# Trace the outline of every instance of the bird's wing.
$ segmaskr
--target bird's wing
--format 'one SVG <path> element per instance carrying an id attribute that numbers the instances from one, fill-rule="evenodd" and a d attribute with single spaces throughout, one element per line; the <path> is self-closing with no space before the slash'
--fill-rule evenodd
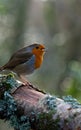
<path id="1" fill-rule="evenodd" d="M 21 51 L 19 51 L 13 54 L 8 63 L 3 66 L 3 69 L 12 69 L 19 65 L 20 64 L 24 63 L 30 59 L 33 55 L 33 54 L 25 51 L 24 53 L 21 49 Z"/>

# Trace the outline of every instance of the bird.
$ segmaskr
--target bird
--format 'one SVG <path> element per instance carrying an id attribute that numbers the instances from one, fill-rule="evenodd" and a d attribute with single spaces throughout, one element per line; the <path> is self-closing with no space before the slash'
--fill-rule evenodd
<path id="1" fill-rule="evenodd" d="M 44 56 L 46 49 L 44 45 L 42 44 L 35 43 L 33 44 L 32 44 L 28 46 L 26 46 L 18 50 L 14 53 L 6 64 L 0 67 L 0 71 L 7 70 L 9 70 L 17 74 L 17 75 L 24 85 L 28 85 L 29 83 L 25 77 L 25 76 L 33 73 L 36 69 L 40 68 L 40 67 L 42 64 Z"/>

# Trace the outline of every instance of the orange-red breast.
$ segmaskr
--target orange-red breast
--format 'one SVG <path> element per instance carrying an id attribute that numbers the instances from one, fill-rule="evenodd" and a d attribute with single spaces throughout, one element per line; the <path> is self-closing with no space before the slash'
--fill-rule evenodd
<path id="1" fill-rule="evenodd" d="M 45 46 L 43 44 L 39 44 L 35 43 L 35 44 L 30 45 L 23 48 L 19 50 L 13 54 L 8 62 L 8 63 L 1 67 L 0 66 L 0 70 L 6 70 L 4 69 L 9 70 L 10 70 L 14 72 L 22 79 L 21 81 L 25 83 L 27 83 L 27 81 L 28 80 L 24 79 L 24 75 L 27 75 L 33 73 L 34 70 L 40 67 L 43 61 L 43 57 L 45 52 Z"/>

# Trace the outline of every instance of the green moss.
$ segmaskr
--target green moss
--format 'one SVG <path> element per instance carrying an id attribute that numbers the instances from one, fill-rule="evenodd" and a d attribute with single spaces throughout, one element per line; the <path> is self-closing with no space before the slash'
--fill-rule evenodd
<path id="1" fill-rule="evenodd" d="M 5 91 L 8 91 L 10 93 L 12 90 L 13 89 L 17 88 L 18 84 L 14 77 L 15 76 L 11 73 L 7 74 L 9 75 L 1 75 L 0 80 L 0 98 L 2 98 Z"/>
<path id="2" fill-rule="evenodd" d="M 81 108 L 81 105 L 76 99 L 71 96 L 63 96 L 63 100 L 68 103 L 72 105 L 73 108 Z"/>
<path id="3" fill-rule="evenodd" d="M 59 116 L 57 117 L 55 118 L 57 119 L 53 119 L 54 113 L 55 112 L 51 111 L 48 113 L 42 113 L 38 115 L 38 121 L 37 126 L 37 130 L 55 130 L 53 129 L 58 130 L 60 130 L 60 123 L 59 125 L 60 120 Z"/>
<path id="4" fill-rule="evenodd" d="M 17 87 L 18 84 L 14 77 L 15 76 L 11 73 L 7 75 L 5 81 L 3 82 L 7 87 L 12 89 L 13 87 Z"/>
<path id="5" fill-rule="evenodd" d="M 43 106 L 45 107 L 43 108 L 47 108 L 45 109 L 49 111 L 52 110 L 56 110 L 57 107 L 56 102 L 56 96 L 47 95 L 44 99 L 43 99 L 38 103 L 41 104 Z"/>
<path id="6" fill-rule="evenodd" d="M 12 115 L 10 118 L 10 122 L 11 126 L 12 126 L 17 129 L 22 130 L 30 130 L 31 126 L 30 128 L 29 118 L 26 117 L 28 116 L 23 116 L 23 115 L 19 117 Z"/>

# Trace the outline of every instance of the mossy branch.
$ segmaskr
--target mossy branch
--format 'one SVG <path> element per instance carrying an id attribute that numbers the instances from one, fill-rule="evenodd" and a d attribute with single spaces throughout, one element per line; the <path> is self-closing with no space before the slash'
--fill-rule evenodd
<path id="1" fill-rule="evenodd" d="M 16 130 L 56 130 L 81 130 L 81 104 L 77 102 L 78 101 L 70 96 L 64 97 L 61 99 L 54 96 L 49 95 L 39 90 L 32 85 L 27 86 L 19 85 L 18 83 L 13 76 L 13 75 L 10 74 L 10 75 L 0 77 L 0 119 L 6 120 L 10 122 L 10 123 L 14 128 Z M 16 88 L 15 89 L 12 93 L 12 88 Z"/>

